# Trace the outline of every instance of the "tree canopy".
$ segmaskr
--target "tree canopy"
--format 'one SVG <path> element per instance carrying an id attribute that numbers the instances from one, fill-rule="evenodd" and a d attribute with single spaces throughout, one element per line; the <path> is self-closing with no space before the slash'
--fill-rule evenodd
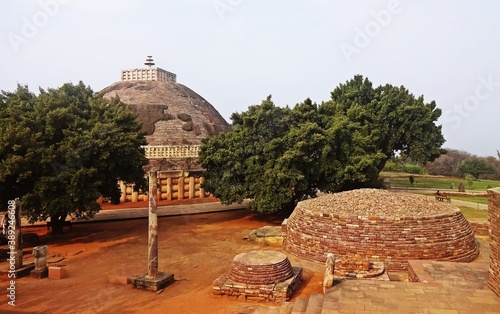
<path id="1" fill-rule="evenodd" d="M 425 103 L 422 97 L 416 98 L 404 88 L 387 85 L 374 88 L 369 80 L 359 75 L 334 89 L 330 100 L 318 105 L 307 99 L 292 108 L 275 106 L 270 96 L 259 105 L 250 106 L 246 112 L 232 114 L 232 132 L 204 140 L 200 153 L 200 162 L 206 171 L 204 188 L 226 203 L 238 202 L 251 198 L 250 209 L 261 212 L 272 212 L 284 209 L 292 209 L 298 201 L 315 196 L 318 191 L 331 192 L 378 185 L 378 175 L 388 159 L 400 152 L 423 164 L 438 157 L 443 151 L 440 146 L 445 142 L 440 127 L 435 124 L 441 113 L 434 102 Z"/>
<path id="2" fill-rule="evenodd" d="M 70 213 L 79 218 L 91 217 L 101 208 L 96 201 L 99 196 L 109 197 L 113 202 L 119 202 L 120 192 L 116 180 L 122 180 L 128 183 L 135 183 L 137 188 L 145 187 L 145 179 L 142 167 L 148 163 L 141 145 L 146 145 L 146 140 L 140 130 L 140 124 L 129 106 L 116 99 L 108 100 L 97 94 L 81 82 L 77 85 L 66 84 L 56 89 L 40 90 L 39 96 L 30 92 L 27 86 L 19 86 L 15 92 L 2 92 L 0 96 L 0 186 L 0 204 L 7 204 L 8 200 L 20 197 L 23 207 L 23 213 L 33 222 L 51 217 L 53 225 L 62 220 Z"/>

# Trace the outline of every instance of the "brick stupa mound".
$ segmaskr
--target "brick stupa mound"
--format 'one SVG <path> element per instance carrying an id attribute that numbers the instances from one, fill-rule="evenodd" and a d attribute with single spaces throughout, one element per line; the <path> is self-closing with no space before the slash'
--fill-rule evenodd
<path id="1" fill-rule="evenodd" d="M 383 262 L 388 270 L 407 270 L 407 260 L 423 259 L 462 262 L 470 262 L 476 259 L 479 253 L 472 228 L 458 208 L 451 204 L 437 201 L 433 198 L 423 196 L 389 192 L 384 190 L 368 189 L 356 190 L 326 195 L 300 202 L 288 220 L 286 226 L 287 230 L 284 246 L 285 250 L 302 258 L 324 263 L 327 253 L 334 253 L 337 260 L 336 272 L 349 271 L 349 268 L 364 270 L 373 262 Z"/>
<path id="2" fill-rule="evenodd" d="M 289 300 L 294 291 L 296 291 L 302 276 L 302 272 L 301 268 L 293 267 L 286 255 L 280 252 L 268 250 L 258 250 L 239 254 L 234 258 L 228 273 L 223 275 L 214 281 L 213 286 L 213 294 L 243 297 L 247 299 L 262 300 L 280 302 Z"/>
<path id="3" fill-rule="evenodd" d="M 260 250 L 258 251 L 252 251 L 248 253 L 241 253 L 235 257 L 228 273 L 229 278 L 234 281 L 260 285 L 271 284 L 282 282 L 292 277 L 293 273 L 292 267 L 286 255 L 282 253 L 273 251 Z"/>

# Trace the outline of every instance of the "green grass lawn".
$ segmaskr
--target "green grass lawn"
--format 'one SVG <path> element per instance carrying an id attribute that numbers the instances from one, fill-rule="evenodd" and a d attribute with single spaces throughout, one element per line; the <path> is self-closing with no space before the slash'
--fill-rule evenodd
<path id="1" fill-rule="evenodd" d="M 460 200 L 477 203 L 482 204 L 488 204 L 488 199 L 485 197 L 479 197 L 473 196 L 469 197 L 451 196 L 452 201 L 454 199 Z"/>
<path id="2" fill-rule="evenodd" d="M 453 182 L 455 192 L 457 190 L 461 182 L 464 186 L 466 191 L 485 191 L 490 188 L 500 187 L 500 181 L 488 180 L 481 180 L 473 181 L 472 187 L 470 189 L 467 180 L 461 178 L 443 177 L 419 177 L 418 175 L 414 175 L 414 182 L 413 187 L 410 183 L 409 177 L 412 174 L 404 173 L 387 173 L 383 172 L 379 175 L 389 181 L 392 187 L 422 188 L 439 190 L 450 189 Z"/>
<path id="3" fill-rule="evenodd" d="M 462 206 L 458 206 L 460 210 L 464 216 L 467 220 L 486 221 L 488 220 L 488 211 L 467 207 Z"/>

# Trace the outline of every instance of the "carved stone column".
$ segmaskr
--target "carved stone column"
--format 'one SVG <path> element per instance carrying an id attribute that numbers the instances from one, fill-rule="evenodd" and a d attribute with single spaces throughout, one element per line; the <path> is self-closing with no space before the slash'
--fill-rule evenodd
<path id="1" fill-rule="evenodd" d="M 43 245 L 45 246 L 37 246 L 33 248 L 34 263 L 35 269 L 30 272 L 31 276 L 31 277 L 38 278 L 45 278 L 48 276 L 47 259 L 48 248 L 47 245 Z"/>
<path id="2" fill-rule="evenodd" d="M 149 221 L 148 244 L 148 278 L 155 278 L 158 273 L 158 233 L 157 210 L 157 172 L 149 172 L 149 215 L 148 217 Z"/>
<path id="3" fill-rule="evenodd" d="M 169 273 L 158 272 L 158 258 L 159 254 L 158 247 L 158 234 L 157 203 L 158 186 L 157 185 L 157 172 L 152 170 L 149 174 L 149 191 L 148 195 L 149 201 L 149 213 L 148 220 L 149 218 L 148 231 L 148 270 L 147 274 L 134 278 L 132 282 L 133 287 L 153 291 L 157 291 L 162 289 L 172 282 L 174 281 L 174 275 Z"/>

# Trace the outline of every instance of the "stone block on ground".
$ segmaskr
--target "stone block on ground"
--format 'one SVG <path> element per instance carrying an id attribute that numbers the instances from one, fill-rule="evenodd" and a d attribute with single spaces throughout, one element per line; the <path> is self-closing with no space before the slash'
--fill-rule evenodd
<path id="1" fill-rule="evenodd" d="M 68 275 L 67 271 L 64 267 L 54 266 L 50 266 L 48 269 L 48 274 L 50 279 L 55 279 L 57 280 L 66 278 Z"/>
<path id="2" fill-rule="evenodd" d="M 116 284 L 127 285 L 132 283 L 132 279 L 128 277 L 124 276 L 108 275 L 107 279 L 108 283 Z"/>

